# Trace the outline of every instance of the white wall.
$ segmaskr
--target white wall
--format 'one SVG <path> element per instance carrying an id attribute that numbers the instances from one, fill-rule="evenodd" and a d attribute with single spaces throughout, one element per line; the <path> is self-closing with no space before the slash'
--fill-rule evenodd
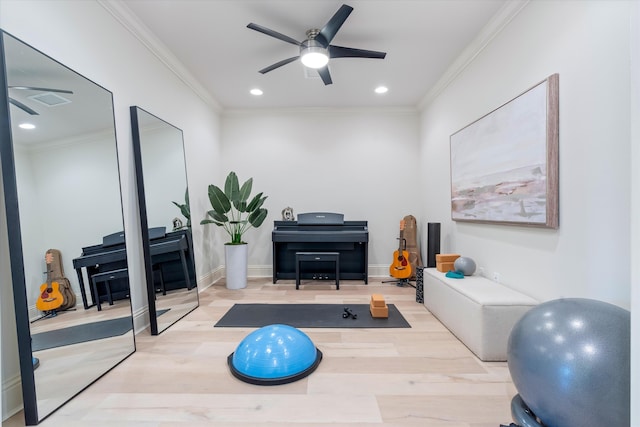
<path id="1" fill-rule="evenodd" d="M 235 170 L 241 181 L 254 177 L 254 194 L 262 191 L 269 197 L 265 203 L 270 215 L 260 229 L 250 231 L 246 240 L 251 243 L 249 264 L 271 266 L 271 233 L 274 220 L 282 220 L 282 209 L 291 206 L 296 214 L 317 211 L 344 213 L 346 220 L 369 220 L 369 262 L 375 276 L 377 267 L 381 274 L 387 275 L 399 233 L 399 221 L 407 214 L 418 216 L 419 206 L 424 199 L 417 185 L 419 164 L 415 155 L 418 148 L 418 117 L 415 111 L 399 110 L 348 111 L 327 110 L 293 111 L 249 111 L 224 114 L 222 125 L 223 153 L 225 171 Z"/>
<path id="2" fill-rule="evenodd" d="M 165 126 L 141 131 L 140 137 L 141 141 L 142 163 L 146 204 L 148 227 L 166 227 L 167 232 L 173 229 L 173 219 L 177 217 L 186 225 L 186 219 L 172 201 L 183 205 L 187 186 L 182 135 L 176 128 Z"/>
<path id="3" fill-rule="evenodd" d="M 632 337 L 637 336 L 640 280 L 637 265 L 640 243 L 638 208 L 640 197 L 638 188 L 640 92 L 638 65 L 640 58 L 640 9 L 636 1 L 532 1 L 423 112 L 420 154 L 423 174 L 420 178 L 429 202 L 422 207 L 423 221 L 443 221 L 443 250 L 471 256 L 489 273 L 498 271 L 507 285 L 521 290 L 541 300 L 579 296 L 600 299 L 632 310 Z M 556 231 L 518 227 L 455 223 L 450 220 L 448 186 L 434 187 L 432 183 L 449 175 L 449 136 L 556 71 L 560 76 L 560 228 Z M 638 340 L 632 339 L 631 402 L 638 402 L 640 378 L 638 358 Z M 640 411 L 631 404 L 631 426 L 640 427 Z"/>
<path id="4" fill-rule="evenodd" d="M 146 313 L 146 291 L 144 286 L 139 224 L 136 195 L 129 113 L 129 105 L 136 105 L 184 130 L 186 160 L 189 165 L 188 176 L 190 187 L 193 191 L 192 208 L 194 212 L 205 212 L 207 200 L 198 200 L 198 195 L 206 195 L 206 185 L 218 176 L 220 165 L 219 118 L 215 108 L 206 102 L 153 55 L 103 7 L 98 2 L 58 0 L 54 2 L 21 0 L 0 2 L 0 28 L 22 40 L 81 74 L 113 92 L 125 227 L 129 252 L 132 301 L 136 314 Z M 4 315 L 13 313 L 12 297 L 3 285 L 2 302 L 2 365 L 3 419 L 18 409 L 19 398 L 18 365 L 14 318 Z M 213 265 L 221 264 L 220 259 L 209 259 L 204 262 L 197 261 L 197 276 L 206 278 Z M 202 230 L 194 228 L 194 245 L 199 248 L 208 243 L 203 240 Z M 0 281 L 5 284 L 11 281 L 8 267 L 0 269 Z M 3 249 L 2 256 L 3 267 L 7 261 L 7 254 Z M 6 245 L 6 237 L 3 232 L 0 244 Z M 137 331 L 144 325 L 136 324 Z"/>
<path id="5" fill-rule="evenodd" d="M 504 283 L 542 300 L 564 297 L 590 297 L 610 302 L 630 309 L 630 135 L 629 2 L 561 2 L 531 2 L 423 112 L 421 144 L 422 182 L 428 202 L 423 204 L 424 219 L 443 221 L 443 251 L 459 253 L 473 258 L 490 273 L 499 272 Z M 554 73 L 560 73 L 560 226 L 558 230 L 451 222 L 449 209 L 449 185 L 443 178 L 449 176 L 449 137 L 453 133 Z M 431 185 L 438 180 L 444 185 Z"/>

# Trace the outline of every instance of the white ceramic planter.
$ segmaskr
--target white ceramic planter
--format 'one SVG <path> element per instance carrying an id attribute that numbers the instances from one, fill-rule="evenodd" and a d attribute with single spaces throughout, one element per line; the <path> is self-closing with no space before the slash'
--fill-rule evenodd
<path id="1" fill-rule="evenodd" d="M 239 245 L 225 245 L 225 263 L 226 285 L 227 289 L 241 289 L 247 287 L 247 274 L 248 252 L 248 244 L 243 244 Z"/>

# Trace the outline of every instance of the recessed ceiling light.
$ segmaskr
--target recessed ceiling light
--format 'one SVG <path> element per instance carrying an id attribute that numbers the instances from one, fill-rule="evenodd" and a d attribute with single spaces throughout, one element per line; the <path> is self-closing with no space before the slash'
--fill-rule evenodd
<path id="1" fill-rule="evenodd" d="M 35 129 L 36 126 L 30 123 L 23 123 L 19 124 L 19 126 L 20 128 L 30 130 Z"/>
<path id="2" fill-rule="evenodd" d="M 389 89 L 385 86 L 380 86 L 376 88 L 375 87 L 375 92 L 379 94 L 383 94 L 387 92 L 388 90 Z"/>
<path id="3" fill-rule="evenodd" d="M 263 91 L 261 89 L 255 88 L 250 90 L 250 93 L 255 96 L 259 96 L 263 94 Z"/>

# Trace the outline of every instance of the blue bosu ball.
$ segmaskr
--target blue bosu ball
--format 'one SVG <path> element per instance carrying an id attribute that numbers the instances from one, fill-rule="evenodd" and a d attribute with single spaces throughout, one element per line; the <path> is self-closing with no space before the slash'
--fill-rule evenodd
<path id="1" fill-rule="evenodd" d="M 581 298 L 566 298 L 543 303 L 529 310 L 514 326 L 509 337 L 507 357 L 509 371 L 519 394 L 512 399 L 512 414 L 517 424 L 522 426 L 577 427 L 630 426 L 630 312 L 614 305 L 600 301 Z"/>
<path id="2" fill-rule="evenodd" d="M 273 324 L 258 329 L 246 336 L 228 358 L 228 364 L 233 375 L 241 380 L 252 384 L 263 385 L 275 385 L 289 383 L 305 377 L 315 370 L 322 358 L 322 354 L 305 333 L 291 326 L 280 324 Z"/>

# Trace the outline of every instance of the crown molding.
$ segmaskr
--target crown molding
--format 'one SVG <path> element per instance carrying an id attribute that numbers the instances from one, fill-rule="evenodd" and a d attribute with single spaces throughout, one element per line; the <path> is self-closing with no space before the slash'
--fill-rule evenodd
<path id="1" fill-rule="evenodd" d="M 199 97 L 217 112 L 221 112 L 223 107 L 214 99 L 208 91 L 188 70 L 175 56 L 153 33 L 148 27 L 137 18 L 126 5 L 125 0 L 97 0 L 97 2 L 115 18 L 119 22 L 171 71 Z"/>
<path id="2" fill-rule="evenodd" d="M 431 89 L 427 93 L 422 99 L 417 106 L 418 110 L 423 110 L 447 88 L 475 59 L 490 43 L 521 11 L 531 0 L 510 0 L 498 11 L 476 37 L 462 52 L 454 61 Z"/>

